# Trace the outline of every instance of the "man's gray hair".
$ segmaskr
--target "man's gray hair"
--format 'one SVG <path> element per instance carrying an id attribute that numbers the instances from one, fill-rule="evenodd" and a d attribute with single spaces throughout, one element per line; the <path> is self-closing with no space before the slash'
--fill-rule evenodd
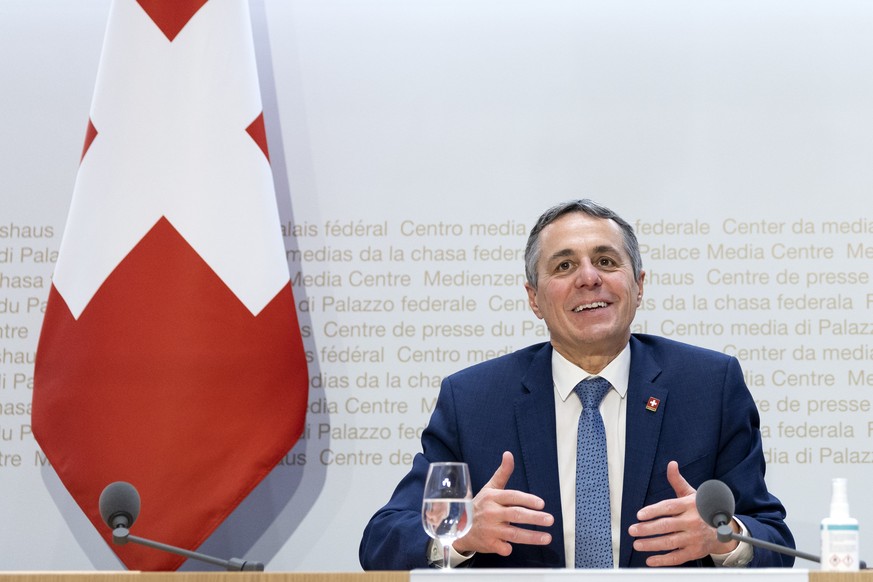
<path id="1" fill-rule="evenodd" d="M 633 270 L 634 280 L 638 280 L 642 269 L 642 261 L 639 248 L 639 244 L 632 226 L 612 210 L 589 199 L 579 199 L 561 203 L 546 210 L 539 218 L 530 231 L 525 251 L 525 268 L 527 281 L 536 290 L 538 282 L 537 265 L 541 254 L 540 233 L 547 226 L 559 218 L 569 213 L 578 212 L 597 218 L 612 220 L 622 228 L 625 249 L 631 260 Z"/>

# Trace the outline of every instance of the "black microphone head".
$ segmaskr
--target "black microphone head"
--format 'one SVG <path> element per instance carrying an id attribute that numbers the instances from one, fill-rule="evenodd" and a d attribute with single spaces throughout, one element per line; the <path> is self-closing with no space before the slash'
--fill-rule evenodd
<path id="1" fill-rule="evenodd" d="M 110 528 L 115 529 L 119 527 L 130 528 L 138 516 L 141 502 L 139 494 L 131 484 L 121 481 L 111 483 L 105 487 L 99 498 L 99 507 L 100 515 Z"/>
<path id="2" fill-rule="evenodd" d="M 712 479 L 701 484 L 696 493 L 696 507 L 702 519 L 708 524 L 716 528 L 720 525 L 729 521 L 733 517 L 735 506 L 735 500 L 732 492 L 726 484 L 718 480 Z"/>

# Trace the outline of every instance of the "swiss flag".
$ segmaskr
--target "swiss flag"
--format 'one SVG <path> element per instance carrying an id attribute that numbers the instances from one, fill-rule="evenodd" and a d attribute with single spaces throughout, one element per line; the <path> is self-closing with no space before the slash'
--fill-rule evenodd
<path id="1" fill-rule="evenodd" d="M 127 481 L 139 489 L 143 509 L 131 533 L 194 551 L 288 452 L 304 430 L 308 375 L 288 272 L 267 149 L 248 4 L 243 0 L 116 0 L 112 3 L 85 143 L 37 351 L 32 419 L 33 433 L 65 487 L 111 546 L 111 533 L 98 514 L 98 496 L 111 481 Z M 129 543 L 112 547 L 128 569 L 175 570 L 185 559 Z"/>

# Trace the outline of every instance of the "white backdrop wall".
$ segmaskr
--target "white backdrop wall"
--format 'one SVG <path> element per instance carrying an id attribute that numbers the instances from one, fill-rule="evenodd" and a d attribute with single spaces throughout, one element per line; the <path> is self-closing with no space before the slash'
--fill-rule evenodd
<path id="1" fill-rule="evenodd" d="M 270 145 L 291 269 L 311 369 L 310 407 L 305 438 L 200 550 L 261 560 L 272 570 L 358 570 L 357 547 L 364 525 L 406 470 L 443 375 L 492 355 L 546 339 L 544 328 L 526 308 L 520 252 L 530 225 L 542 209 L 564 199 L 589 195 L 617 210 L 638 227 L 649 281 L 634 330 L 660 334 L 738 355 L 761 411 L 770 487 L 783 501 L 800 548 L 817 553 L 817 522 L 827 514 L 831 477 L 848 477 L 851 506 L 862 525 L 862 556 L 871 557 L 873 508 L 863 500 L 873 473 L 871 390 L 873 383 L 873 218 L 869 212 L 873 181 L 873 3 L 848 1 L 744 0 L 737 1 L 253 0 L 252 7 Z M 108 0 L 0 0 L 0 368 L 0 569 L 117 569 L 119 563 L 72 501 L 28 433 L 33 355 L 79 159 L 109 5 Z"/>

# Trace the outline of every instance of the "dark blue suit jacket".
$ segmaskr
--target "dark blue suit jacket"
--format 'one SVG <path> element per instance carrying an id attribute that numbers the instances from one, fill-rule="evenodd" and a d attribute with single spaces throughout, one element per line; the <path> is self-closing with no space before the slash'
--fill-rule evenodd
<path id="1" fill-rule="evenodd" d="M 620 567 L 643 567 L 649 554 L 633 550 L 628 530 L 640 508 L 676 496 L 666 478 L 667 462 L 677 460 L 683 477 L 695 488 L 708 479 L 720 479 L 730 487 L 736 497 L 736 514 L 753 537 L 793 547 L 793 537 L 784 522 L 785 512 L 779 500 L 767 492 L 758 414 L 737 360 L 724 354 L 653 336 L 635 335 L 630 339 L 631 359 L 627 408 L 625 466 L 621 516 Z M 477 554 L 471 564 L 475 567 L 565 567 L 563 531 L 557 460 L 554 391 L 551 369 L 552 347 L 549 343 L 535 345 L 461 371 L 444 379 L 432 418 L 422 437 L 423 452 L 416 456 L 411 470 L 400 483 L 389 502 L 373 516 L 365 530 L 358 554 L 366 570 L 405 570 L 427 566 L 426 548 L 429 540 L 421 525 L 422 489 L 430 461 L 463 461 L 469 463 L 474 495 L 492 476 L 506 450 L 513 452 L 516 467 L 506 487 L 541 496 L 556 522 L 545 530 L 553 536 L 549 546 L 514 545 L 511 555 Z M 793 558 L 756 548 L 750 567 L 792 566 Z M 656 413 L 645 409 L 650 396 L 661 400 Z M 712 565 L 708 557 L 686 565 Z"/>

